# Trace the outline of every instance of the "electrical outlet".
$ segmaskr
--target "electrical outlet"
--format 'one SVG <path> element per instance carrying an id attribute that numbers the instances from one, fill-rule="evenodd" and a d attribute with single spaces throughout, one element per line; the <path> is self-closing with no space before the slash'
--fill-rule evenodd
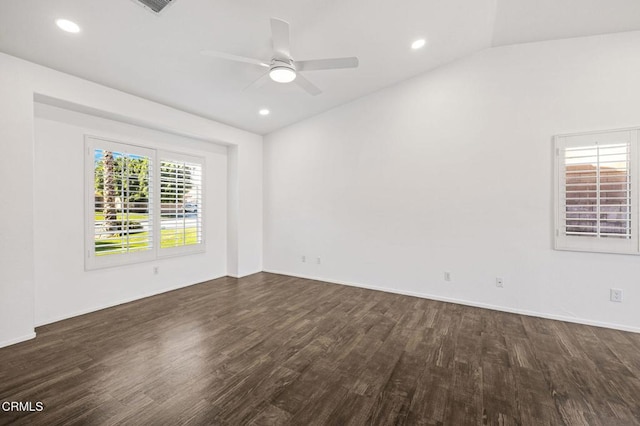
<path id="1" fill-rule="evenodd" d="M 304 255 L 301 256 L 301 261 L 302 263 L 306 263 L 306 256 Z"/>
<path id="2" fill-rule="evenodd" d="M 444 273 L 444 280 L 447 281 L 451 281 L 451 273 L 447 271 L 445 272 Z"/>
<path id="3" fill-rule="evenodd" d="M 621 289 L 611 288 L 610 291 L 610 301 L 612 302 L 621 303 L 623 300 L 623 290 Z"/>
<path id="4" fill-rule="evenodd" d="M 159 267 L 157 266 L 155 266 L 154 265 L 153 270 L 154 275 L 155 275 L 159 274 Z"/>
<path id="5" fill-rule="evenodd" d="M 316 262 L 319 266 L 321 263 L 321 258 L 319 257 L 316 258 Z"/>
<path id="6" fill-rule="evenodd" d="M 503 288 L 504 286 L 503 278 L 499 277 L 497 277 L 496 280 L 496 287 Z"/>

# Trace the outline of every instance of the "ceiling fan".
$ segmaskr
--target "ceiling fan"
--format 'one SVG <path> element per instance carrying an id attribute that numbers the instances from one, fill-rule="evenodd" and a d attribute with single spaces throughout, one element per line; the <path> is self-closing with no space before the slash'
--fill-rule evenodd
<path id="1" fill-rule="evenodd" d="M 358 68 L 359 61 L 357 57 L 336 58 L 299 61 L 294 61 L 291 56 L 290 49 L 290 25 L 286 21 L 276 18 L 271 18 L 271 26 L 273 50 L 273 55 L 270 61 L 266 61 L 215 51 L 207 50 L 201 51 L 201 54 L 221 59 L 250 64 L 270 69 L 265 74 L 251 84 L 247 88 L 257 85 L 263 81 L 267 75 L 274 81 L 280 83 L 287 83 L 294 82 L 308 93 L 314 96 L 321 94 L 321 90 L 303 76 L 301 72 L 310 71 L 349 68 Z"/>

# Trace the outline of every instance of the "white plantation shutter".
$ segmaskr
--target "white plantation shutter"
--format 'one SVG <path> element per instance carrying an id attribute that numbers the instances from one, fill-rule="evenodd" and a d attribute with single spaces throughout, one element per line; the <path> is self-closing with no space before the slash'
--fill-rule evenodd
<path id="1" fill-rule="evenodd" d="M 87 244 L 87 268 L 103 267 L 149 260 L 154 257 L 154 240 L 153 203 L 154 182 L 153 155 L 152 150 L 89 137 L 86 144 L 88 174 L 91 180 L 87 186 L 87 211 L 88 215 Z"/>
<path id="2" fill-rule="evenodd" d="M 158 156 L 160 165 L 159 184 L 161 209 L 160 220 L 161 235 L 160 248 L 160 255 L 172 255 L 177 253 L 203 250 L 203 177 L 204 159 L 175 153 L 159 152 Z"/>
<path id="3" fill-rule="evenodd" d="M 111 141 L 96 137 L 85 136 L 86 160 L 86 189 L 85 202 L 86 221 L 85 266 L 87 270 L 154 260 L 160 257 L 194 253 L 205 251 L 203 222 L 204 206 L 204 158 L 152 149 Z"/>
<path id="4" fill-rule="evenodd" d="M 562 136 L 556 138 L 556 181 L 556 249 L 622 253 L 638 253 L 638 216 L 637 130 Z"/>

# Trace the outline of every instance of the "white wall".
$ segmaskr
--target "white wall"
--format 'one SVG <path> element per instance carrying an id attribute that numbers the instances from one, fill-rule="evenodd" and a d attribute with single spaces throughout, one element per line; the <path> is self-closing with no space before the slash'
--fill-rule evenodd
<path id="1" fill-rule="evenodd" d="M 492 49 L 405 82 L 274 133 L 265 137 L 265 270 L 286 273 L 517 312 L 640 331 L 640 258 L 634 256 L 553 251 L 552 162 L 552 134 L 640 126 L 640 55 L 640 32 L 612 35 L 522 45 Z M 609 287 L 624 288 L 625 302 L 620 304 L 609 302 Z M 505 280 L 502 290 L 494 285 L 498 275 Z M 444 282 L 444 271 L 451 271 L 452 282 Z"/>
<path id="2" fill-rule="evenodd" d="M 28 90 L 30 85 L 29 76 L 21 73 L 21 66 L 14 61 L 6 61 L 4 56 L 0 55 L 0 146 L 2 150 L 0 157 L 0 178 L 2 182 L 20 182 L 15 185 L 0 185 L 0 270 L 0 347 L 30 338 L 35 337 L 34 326 L 33 235 L 33 163 L 34 149 L 32 140 L 33 124 L 33 93 Z"/>
<path id="3" fill-rule="evenodd" d="M 228 166 L 238 177 L 238 183 L 234 188 L 238 202 L 236 214 L 238 232 L 230 236 L 237 237 L 237 241 L 228 241 L 228 247 L 237 247 L 237 251 L 227 251 L 227 256 L 234 259 L 240 271 L 226 271 L 233 276 L 261 271 L 262 223 L 262 161 L 262 137 L 251 133 L 193 115 L 3 54 L 0 54 L 0 142 L 2 149 L 0 160 L 0 179 L 17 184 L 0 186 L 2 205 L 0 216 L 0 347 L 33 337 L 36 320 L 35 303 L 35 278 L 45 276 L 46 271 L 36 271 L 33 209 L 35 196 L 34 175 L 38 175 L 34 167 L 34 96 L 40 99 L 122 122 L 237 148 L 239 153 L 235 161 L 229 161 Z"/>
<path id="4" fill-rule="evenodd" d="M 34 242 L 35 248 L 35 324 L 40 325 L 176 288 L 201 282 L 226 275 L 227 226 L 227 147 L 173 135 L 36 103 L 35 110 Z M 151 148 L 171 150 L 205 158 L 204 215 L 206 252 L 119 267 L 85 271 L 84 259 L 85 233 L 85 168 L 84 135 L 90 135 Z M 153 274 L 153 267 L 158 267 L 159 274 Z"/>

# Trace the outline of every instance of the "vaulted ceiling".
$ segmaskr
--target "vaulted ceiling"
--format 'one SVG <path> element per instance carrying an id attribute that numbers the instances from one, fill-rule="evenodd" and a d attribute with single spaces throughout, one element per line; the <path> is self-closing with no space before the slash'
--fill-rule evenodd
<path id="1" fill-rule="evenodd" d="M 135 0 L 3 0 L 0 4 L 0 51 L 183 110 L 258 133 L 264 134 L 478 51 L 495 46 L 617 32 L 640 30 L 640 0 L 404 0 L 397 2 L 384 0 L 176 0 L 158 16 L 140 7 Z M 264 69 L 201 55 L 201 50 L 215 50 L 269 61 L 272 57 L 269 20 L 273 16 L 291 23 L 291 53 L 295 60 L 331 57 L 358 56 L 360 68 L 306 72 L 305 76 L 324 91 L 319 96 L 310 96 L 295 85 L 270 82 L 259 87 L 245 88 L 264 73 Z M 54 24 L 59 17 L 76 21 L 83 30 L 77 34 L 62 33 Z M 411 50 L 411 42 L 424 37 L 428 44 L 420 50 Z M 272 112 L 267 116 L 258 115 L 260 108 L 267 108 Z"/>

